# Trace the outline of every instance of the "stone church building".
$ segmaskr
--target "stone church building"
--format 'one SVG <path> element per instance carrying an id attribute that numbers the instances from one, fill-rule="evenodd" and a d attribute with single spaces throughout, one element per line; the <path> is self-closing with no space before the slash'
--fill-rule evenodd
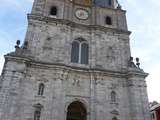
<path id="1" fill-rule="evenodd" d="M 23 44 L 18 40 L 15 46 L 15 51 L 5 55 L 5 61 L 0 80 L 0 120 L 150 120 L 148 101 L 145 78 L 149 75 L 140 68 L 139 58 L 134 59 L 131 55 L 130 50 L 129 36 L 131 32 L 128 31 L 126 19 L 126 11 L 122 9 L 117 0 L 35 0 L 30 14 L 28 14 L 28 27 L 25 39 Z"/>

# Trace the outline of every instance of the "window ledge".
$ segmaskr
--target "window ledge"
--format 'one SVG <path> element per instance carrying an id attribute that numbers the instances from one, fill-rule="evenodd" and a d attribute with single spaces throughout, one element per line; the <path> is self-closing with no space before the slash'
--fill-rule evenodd
<path id="1" fill-rule="evenodd" d="M 44 95 L 40 96 L 42 95 L 37 95 L 34 97 L 39 98 L 45 98 L 45 96 Z"/>
<path id="2" fill-rule="evenodd" d="M 119 103 L 115 102 L 110 102 L 110 104 L 119 105 Z"/>
<path id="3" fill-rule="evenodd" d="M 70 66 L 79 67 L 85 68 L 89 68 L 89 64 L 85 64 L 75 63 L 70 63 Z"/>
<path id="4" fill-rule="evenodd" d="M 57 16 L 55 15 L 49 15 L 49 17 L 53 18 L 57 18 Z"/>

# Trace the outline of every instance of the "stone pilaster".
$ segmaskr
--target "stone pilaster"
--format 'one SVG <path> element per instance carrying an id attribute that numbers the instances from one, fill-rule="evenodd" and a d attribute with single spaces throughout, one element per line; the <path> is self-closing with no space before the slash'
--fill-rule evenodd
<path id="1" fill-rule="evenodd" d="M 135 68 L 131 68 L 128 74 L 128 92 L 130 103 L 130 111 L 131 117 L 132 119 L 130 120 L 150 120 L 148 105 L 149 105 L 148 103 L 148 99 L 146 95 L 147 91 L 146 93 L 146 89 L 145 78 L 146 78 L 148 74 L 143 72 L 142 70 Z"/>

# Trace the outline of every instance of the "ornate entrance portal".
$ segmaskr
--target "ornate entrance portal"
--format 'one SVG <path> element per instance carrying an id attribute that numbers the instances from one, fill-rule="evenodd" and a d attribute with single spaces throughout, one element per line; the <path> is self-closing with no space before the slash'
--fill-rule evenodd
<path id="1" fill-rule="evenodd" d="M 76 101 L 72 103 L 68 106 L 67 113 L 67 120 L 86 120 L 87 116 L 86 108 L 84 106 L 81 102 L 77 101 Z"/>

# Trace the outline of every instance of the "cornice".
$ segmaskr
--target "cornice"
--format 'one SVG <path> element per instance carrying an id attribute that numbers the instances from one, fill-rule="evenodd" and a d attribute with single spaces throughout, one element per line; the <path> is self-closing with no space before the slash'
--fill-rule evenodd
<path id="1" fill-rule="evenodd" d="M 119 34 L 123 34 L 130 35 L 131 33 L 130 31 L 122 30 L 123 29 L 110 28 L 98 25 L 88 25 L 76 23 L 72 21 L 64 19 L 51 18 L 51 17 L 32 14 L 28 14 L 28 20 L 31 21 L 29 20 L 34 20 L 43 21 L 47 23 L 50 22 L 50 23 L 63 24 L 68 25 L 66 26 L 81 28 L 91 30 L 101 30 L 105 32 L 112 31 L 110 32 L 115 32 Z"/>
<path id="2" fill-rule="evenodd" d="M 9 55 L 5 55 L 5 59 L 8 61 L 15 61 L 20 62 L 26 64 L 27 67 L 43 69 L 50 70 L 55 70 L 59 69 L 58 70 L 74 72 L 78 72 L 86 74 L 102 75 L 107 76 L 116 77 L 125 78 L 127 79 L 133 77 L 139 77 L 144 78 L 148 76 L 149 75 L 141 70 L 136 70 L 132 71 L 128 69 L 119 71 L 113 70 L 101 69 L 90 67 L 80 67 L 72 66 L 60 63 L 51 63 L 39 61 L 34 60 L 26 57 L 14 56 Z"/>
<path id="3" fill-rule="evenodd" d="M 129 68 L 127 74 L 128 78 L 136 77 L 140 77 L 145 78 L 150 74 L 144 72 L 142 69 L 133 68 Z"/>

